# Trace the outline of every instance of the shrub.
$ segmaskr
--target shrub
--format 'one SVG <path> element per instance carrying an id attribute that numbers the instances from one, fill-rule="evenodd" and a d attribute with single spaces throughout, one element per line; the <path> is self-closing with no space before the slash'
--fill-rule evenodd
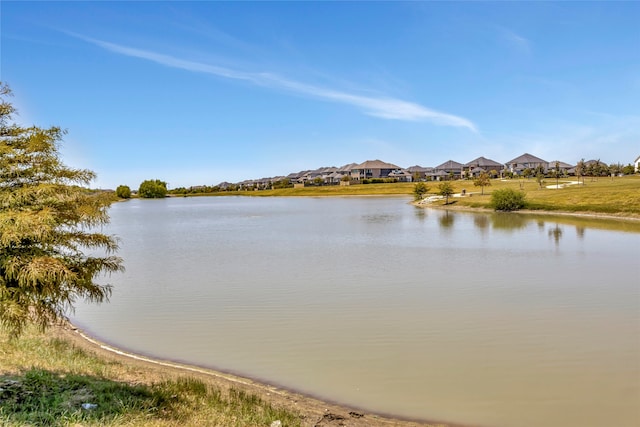
<path id="1" fill-rule="evenodd" d="M 429 191 L 429 187 L 423 182 L 419 182 L 414 185 L 413 195 L 414 193 L 414 198 L 417 202 L 418 201 L 423 199 L 425 194 Z"/>
<path id="2" fill-rule="evenodd" d="M 497 211 L 512 211 L 524 208 L 525 206 L 525 199 L 526 195 L 523 191 L 519 191 L 509 188 L 505 188 L 494 191 L 491 196 L 491 206 Z"/>
<path id="3" fill-rule="evenodd" d="M 143 198 L 164 198 L 167 193 L 167 183 L 160 180 L 157 179 L 153 180 L 146 180 L 141 183 L 138 192 L 139 196 Z"/>
<path id="4" fill-rule="evenodd" d="M 121 185 L 117 187 L 116 192 L 116 196 L 120 198 L 124 198 L 127 199 L 131 197 L 131 191 L 129 187 L 125 185 Z"/>

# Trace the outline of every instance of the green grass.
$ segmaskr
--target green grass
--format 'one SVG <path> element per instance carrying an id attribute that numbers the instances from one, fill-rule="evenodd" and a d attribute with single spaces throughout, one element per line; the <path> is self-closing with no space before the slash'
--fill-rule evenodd
<path id="1" fill-rule="evenodd" d="M 166 378 L 154 374 L 150 376 L 139 368 L 100 358 L 75 346 L 66 340 L 42 335 L 30 329 L 20 339 L 12 340 L 0 328 L 0 426 L 64 426 L 77 424 L 85 426 L 118 426 L 122 425 L 145 426 L 195 426 L 202 425 L 267 426 L 277 419 L 287 426 L 298 426 L 302 423 L 299 415 L 273 406 L 257 396 L 238 389 L 223 390 L 196 378 L 186 376 Z"/>

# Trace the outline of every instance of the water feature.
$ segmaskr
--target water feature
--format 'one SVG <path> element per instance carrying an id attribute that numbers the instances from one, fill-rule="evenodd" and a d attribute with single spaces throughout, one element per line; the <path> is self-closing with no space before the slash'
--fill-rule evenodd
<path id="1" fill-rule="evenodd" d="M 236 373 L 367 410 L 399 416 L 501 427 L 556 425 L 572 427 L 640 425 L 640 286 L 638 276 L 640 245 L 639 225 L 515 214 L 475 214 L 416 208 L 398 197 L 296 198 L 209 197 L 127 201 L 111 207 L 111 225 L 103 231 L 118 235 L 127 271 L 104 280 L 116 285 L 110 304 L 79 306 L 72 320 L 99 338 L 130 351 Z"/>

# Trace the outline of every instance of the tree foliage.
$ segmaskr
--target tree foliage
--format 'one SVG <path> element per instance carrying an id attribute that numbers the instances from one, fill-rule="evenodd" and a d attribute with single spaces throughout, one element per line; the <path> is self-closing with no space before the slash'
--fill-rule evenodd
<path id="1" fill-rule="evenodd" d="M 621 172 L 625 175 L 630 175 L 634 173 L 635 173 L 635 169 L 633 165 L 629 164 L 627 165 L 622 167 L 622 168 Z"/>
<path id="2" fill-rule="evenodd" d="M 33 322 L 43 329 L 52 323 L 64 319 L 76 300 L 82 298 L 94 302 L 102 302 L 109 297 L 112 287 L 94 282 L 101 274 L 122 270 L 122 260 L 112 254 L 117 250 L 117 243 L 114 237 L 89 231 L 94 227 L 108 223 L 107 209 L 110 202 L 109 194 L 93 194 L 85 187 L 96 177 L 92 171 L 68 168 L 59 158 L 58 145 L 65 132 L 58 127 L 43 129 L 35 126 L 23 127 L 13 122 L 14 106 L 7 100 L 11 95 L 10 87 L 0 83 L 0 322 L 15 336 L 19 335 L 28 323 Z M 92 255 L 86 255 L 83 251 L 91 251 Z"/>
<path id="3" fill-rule="evenodd" d="M 511 188 L 504 188 L 494 191 L 491 195 L 491 206 L 497 211 L 510 211 L 522 209 L 525 205 L 526 194 L 522 191 L 518 191 Z"/>
<path id="4" fill-rule="evenodd" d="M 483 196 L 484 192 L 484 187 L 487 186 L 491 186 L 490 175 L 486 172 L 481 172 L 478 176 L 473 182 L 475 187 L 476 186 L 480 186 L 481 188 L 481 193 Z"/>
<path id="5" fill-rule="evenodd" d="M 582 182 L 584 185 L 584 176 L 586 173 L 586 169 L 587 167 L 583 157 L 577 164 L 575 168 L 575 173 L 577 177 L 579 182 L 581 177 L 583 178 L 583 182 Z"/>
<path id="6" fill-rule="evenodd" d="M 129 187 L 125 185 L 121 185 L 116 188 L 116 195 L 117 197 L 127 199 L 131 197 L 131 191 Z"/>
<path id="7" fill-rule="evenodd" d="M 445 197 L 445 204 L 448 204 L 448 200 L 450 196 L 454 194 L 454 190 L 452 185 L 448 182 L 447 181 L 440 183 L 438 186 L 438 194 L 444 197 Z"/>
<path id="8" fill-rule="evenodd" d="M 138 191 L 138 195 L 143 198 L 164 198 L 167 193 L 167 183 L 158 179 L 154 180 L 146 180 L 141 183 Z"/>
<path id="9" fill-rule="evenodd" d="M 413 192 L 415 201 L 418 201 L 423 199 L 425 194 L 429 191 L 429 187 L 423 182 L 419 182 L 414 185 L 414 187 Z"/>

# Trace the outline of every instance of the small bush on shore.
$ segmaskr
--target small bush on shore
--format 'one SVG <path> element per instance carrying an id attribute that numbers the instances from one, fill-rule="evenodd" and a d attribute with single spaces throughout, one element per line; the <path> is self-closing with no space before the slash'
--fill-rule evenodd
<path id="1" fill-rule="evenodd" d="M 429 187 L 423 182 L 419 182 L 417 183 L 416 183 L 413 190 L 414 198 L 415 202 L 423 199 L 425 195 L 429 191 Z"/>
<path id="2" fill-rule="evenodd" d="M 525 201 L 526 195 L 524 192 L 515 190 L 511 188 L 505 188 L 494 191 L 491 196 L 491 206 L 497 211 L 512 211 L 524 208 L 526 203 Z"/>

